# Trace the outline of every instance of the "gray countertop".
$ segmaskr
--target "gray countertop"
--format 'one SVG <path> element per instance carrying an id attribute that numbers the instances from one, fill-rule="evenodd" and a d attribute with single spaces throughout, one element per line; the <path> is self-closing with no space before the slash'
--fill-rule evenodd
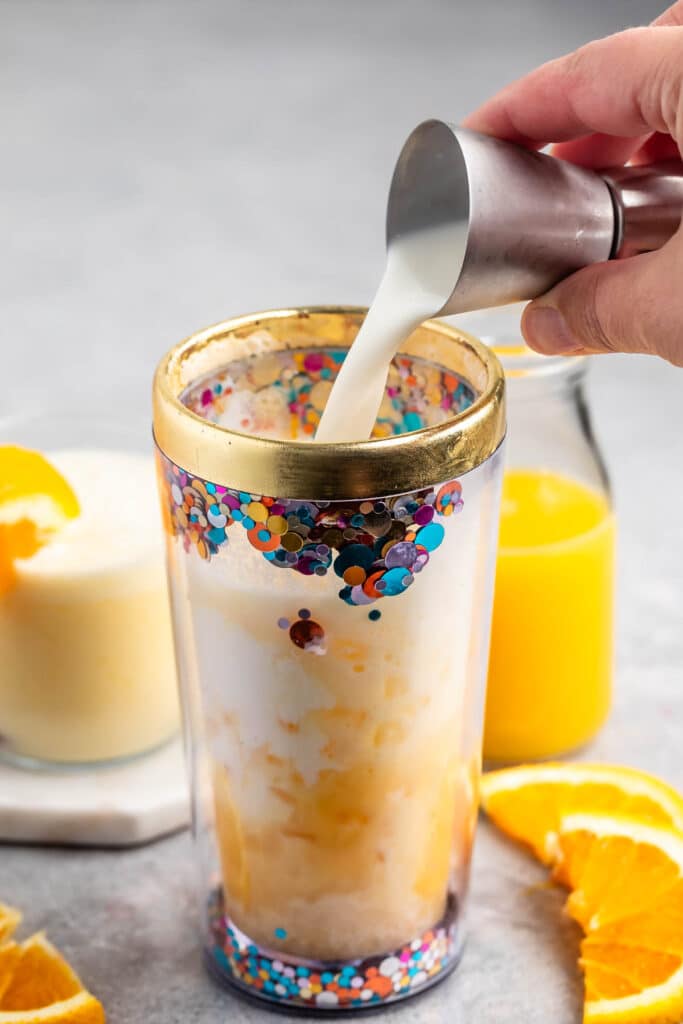
<path id="1" fill-rule="evenodd" d="M 660 6 L 647 0 L 532 0 L 462 3 L 451 0 L 347 0 L 333 4 L 310 0 L 120 1 L 5 0 L 0 9 L 0 89 L 5 147 L 0 175 L 0 219 L 3 224 L 0 410 L 75 401 L 121 415 L 146 412 L 151 369 L 164 348 L 200 325 L 250 309 L 311 302 L 368 301 L 381 271 L 383 209 L 387 182 L 397 150 L 413 124 L 431 114 L 456 120 L 491 90 L 527 68 L 588 38 L 652 16 Z M 618 667 L 615 711 L 589 756 L 642 766 L 683 787 L 682 726 L 683 489 L 681 372 L 647 358 L 604 357 L 593 366 L 591 391 L 596 425 L 614 481 L 620 526 Z M 104 1002 L 112 1024 L 170 1024 L 194 1021 L 262 1021 L 265 1013 L 220 991 L 205 977 L 199 958 L 189 836 L 183 834 L 131 852 L 11 847 L 0 848 L 0 897 L 26 908 L 28 927 L 45 927 Z M 483 824 L 475 855 L 469 942 L 462 965 L 452 978 L 406 1008 L 384 1013 L 425 1024 L 459 1021 L 572 1024 L 581 1018 L 576 931 L 560 914 L 561 895 L 544 885 L 544 872 Z"/>

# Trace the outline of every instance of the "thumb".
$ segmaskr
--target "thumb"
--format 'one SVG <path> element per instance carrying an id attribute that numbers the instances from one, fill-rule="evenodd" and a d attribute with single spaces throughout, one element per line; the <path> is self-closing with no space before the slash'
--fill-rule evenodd
<path id="1" fill-rule="evenodd" d="M 658 251 L 585 267 L 561 282 L 526 308 L 522 318 L 522 331 L 530 347 L 546 355 L 615 352 L 656 354 L 678 366 L 683 366 L 683 229 Z"/>

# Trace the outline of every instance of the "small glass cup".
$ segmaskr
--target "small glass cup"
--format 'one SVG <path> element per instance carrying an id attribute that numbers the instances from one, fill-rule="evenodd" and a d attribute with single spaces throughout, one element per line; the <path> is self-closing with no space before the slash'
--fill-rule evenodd
<path id="1" fill-rule="evenodd" d="M 365 313 L 360 309 L 321 308 L 250 315 L 207 329 L 174 348 L 159 366 L 154 384 L 154 420 L 173 612 L 192 781 L 195 837 L 200 867 L 206 958 L 211 971 L 224 983 L 286 1010 L 346 1011 L 391 1003 L 427 988 L 455 966 L 462 946 L 464 901 L 476 818 L 483 708 L 504 432 L 503 379 L 498 361 L 483 345 L 442 323 L 427 324 L 412 335 L 391 368 L 373 440 L 361 443 L 309 444 L 335 376 Z"/>
<path id="2" fill-rule="evenodd" d="M 489 339 L 503 364 L 507 380 L 509 437 L 503 495 L 484 735 L 484 759 L 501 763 L 542 759 L 567 753 L 587 743 L 598 731 L 609 712 L 612 684 L 614 635 L 615 523 L 606 468 L 592 430 L 585 388 L 588 358 L 540 357 L 513 336 L 507 343 L 496 337 Z"/>
<path id="3" fill-rule="evenodd" d="M 82 510 L 79 516 L 31 559 L 16 561 L 13 584 L 0 598 L 0 759 L 27 768 L 81 768 L 128 759 L 160 746 L 178 731 L 179 715 L 173 645 L 153 461 L 147 450 L 145 429 L 91 415 L 44 412 L 0 420 L 0 444 L 36 449 L 47 456 L 74 486 Z M 102 529 L 101 521 L 111 521 L 111 530 Z"/>

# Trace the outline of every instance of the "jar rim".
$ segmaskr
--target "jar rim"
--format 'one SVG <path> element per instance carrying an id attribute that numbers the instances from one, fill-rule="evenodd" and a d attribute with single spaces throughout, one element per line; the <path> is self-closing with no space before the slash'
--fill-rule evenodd
<path id="1" fill-rule="evenodd" d="M 251 492 L 289 498 L 339 500 L 406 493 L 461 476 L 488 459 L 499 447 L 505 435 L 504 376 L 498 357 L 479 341 L 459 329 L 439 321 L 428 321 L 415 331 L 401 348 L 401 354 L 423 358 L 461 375 L 473 385 L 478 395 L 470 407 L 440 424 L 385 438 L 332 444 L 274 439 L 244 433 L 207 421 L 182 404 L 181 396 L 200 376 L 228 365 L 232 360 L 260 353 L 318 347 L 349 347 L 368 309 L 361 306 L 314 306 L 271 310 L 237 317 L 199 331 L 173 347 L 162 359 L 155 373 L 153 393 L 154 435 L 158 448 L 178 466 L 203 479 Z M 268 332 L 269 343 L 264 345 L 263 332 Z"/>
<path id="2" fill-rule="evenodd" d="M 507 379 L 524 379 L 537 380 L 551 378 L 562 378 L 585 372 L 588 357 L 584 355 L 558 355 L 550 356 L 537 353 L 518 337 L 485 336 L 483 339 L 500 361 Z"/>

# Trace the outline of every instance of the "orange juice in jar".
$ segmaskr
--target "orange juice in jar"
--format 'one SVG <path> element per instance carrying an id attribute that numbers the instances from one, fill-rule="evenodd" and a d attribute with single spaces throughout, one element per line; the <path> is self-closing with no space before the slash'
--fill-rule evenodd
<path id="1" fill-rule="evenodd" d="M 613 633 L 615 524 L 606 473 L 591 431 L 584 391 L 586 359 L 544 359 L 519 346 L 496 349 L 504 364 L 508 381 L 509 421 L 507 471 L 504 480 L 484 738 L 484 757 L 490 761 L 513 762 L 541 759 L 564 754 L 584 745 L 597 733 L 609 712 L 613 669 Z"/>

